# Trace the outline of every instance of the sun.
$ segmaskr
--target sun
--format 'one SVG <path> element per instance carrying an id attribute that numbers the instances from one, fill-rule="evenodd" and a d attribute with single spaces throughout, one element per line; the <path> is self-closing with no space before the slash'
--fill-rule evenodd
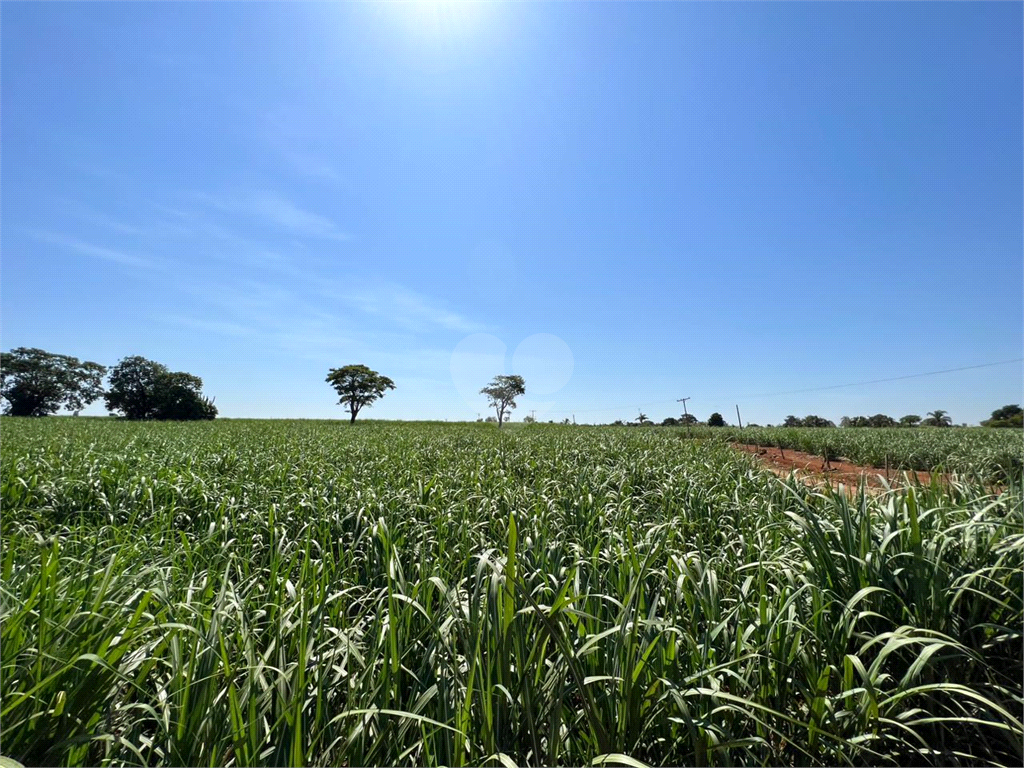
<path id="1" fill-rule="evenodd" d="M 466 34 L 477 25 L 490 3 L 479 0 L 400 0 L 393 4 L 401 9 L 408 19 L 420 32 L 441 36 Z"/>

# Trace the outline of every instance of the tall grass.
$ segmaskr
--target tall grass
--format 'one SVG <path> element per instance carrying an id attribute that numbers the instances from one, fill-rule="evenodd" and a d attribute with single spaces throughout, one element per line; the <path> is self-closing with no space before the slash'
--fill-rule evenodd
<path id="1" fill-rule="evenodd" d="M 30 765 L 790 765 L 1015 764 L 1022 761 L 1022 492 L 1016 482 L 997 497 L 969 481 L 858 495 L 815 491 L 766 473 L 719 441 L 684 440 L 677 431 L 533 427 L 501 433 L 484 425 L 343 425 L 323 422 L 223 422 L 189 425 L 4 419 L 3 426 L 0 642 L 2 752 Z"/>

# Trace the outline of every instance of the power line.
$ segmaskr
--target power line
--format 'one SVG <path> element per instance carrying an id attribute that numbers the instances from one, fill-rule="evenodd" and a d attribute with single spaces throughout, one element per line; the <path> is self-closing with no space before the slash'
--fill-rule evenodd
<path id="1" fill-rule="evenodd" d="M 971 370 L 1015 363 L 1024 362 L 1024 358 L 1012 359 L 975 365 L 906 375 L 873 380 L 810 388 L 737 396 L 729 396 L 737 399 L 749 399 L 829 390 L 909 379 L 962 371 Z M 584 410 L 576 410 L 575 413 L 595 413 L 613 411 L 620 411 L 637 406 L 622 405 Z M 664 405 L 674 405 L 678 400 L 666 400 L 641 404 L 640 408 Z M 553 411 L 549 414 L 568 413 L 571 411 Z"/>
<path id="2" fill-rule="evenodd" d="M 804 393 L 829 390 L 909 379 L 968 370 L 990 367 L 1024 361 L 1024 358 L 1013 359 L 977 365 L 954 368 L 880 379 L 819 387 L 748 395 L 744 395 L 739 399 L 749 399 L 761 397 L 768 397 L 789 394 Z"/>

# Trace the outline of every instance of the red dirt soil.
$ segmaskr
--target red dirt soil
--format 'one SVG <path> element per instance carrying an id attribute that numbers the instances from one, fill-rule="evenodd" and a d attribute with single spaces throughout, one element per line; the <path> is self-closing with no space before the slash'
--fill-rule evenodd
<path id="1" fill-rule="evenodd" d="M 826 464 L 821 456 L 788 449 L 734 443 L 733 448 L 756 456 L 763 466 L 781 477 L 788 477 L 793 470 L 808 485 L 820 487 L 827 483 L 835 488 L 841 484 L 855 490 L 863 477 L 869 489 L 881 491 L 885 489 L 886 470 L 882 468 L 861 466 L 842 460 L 833 460 Z M 931 481 L 930 473 L 889 469 L 888 481 L 891 486 L 902 485 L 906 482 L 905 475 L 916 476 L 917 482 L 928 485 Z M 944 482 L 949 477 L 939 476 Z"/>

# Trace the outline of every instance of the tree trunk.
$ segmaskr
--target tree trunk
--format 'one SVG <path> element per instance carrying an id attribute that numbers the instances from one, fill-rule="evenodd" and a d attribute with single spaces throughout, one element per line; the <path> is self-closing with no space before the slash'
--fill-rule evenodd
<path id="1" fill-rule="evenodd" d="M 350 425 L 355 423 L 353 422 L 355 422 L 358 411 L 354 409 L 353 409 L 349 412 L 351 413 L 350 420 Z"/>

